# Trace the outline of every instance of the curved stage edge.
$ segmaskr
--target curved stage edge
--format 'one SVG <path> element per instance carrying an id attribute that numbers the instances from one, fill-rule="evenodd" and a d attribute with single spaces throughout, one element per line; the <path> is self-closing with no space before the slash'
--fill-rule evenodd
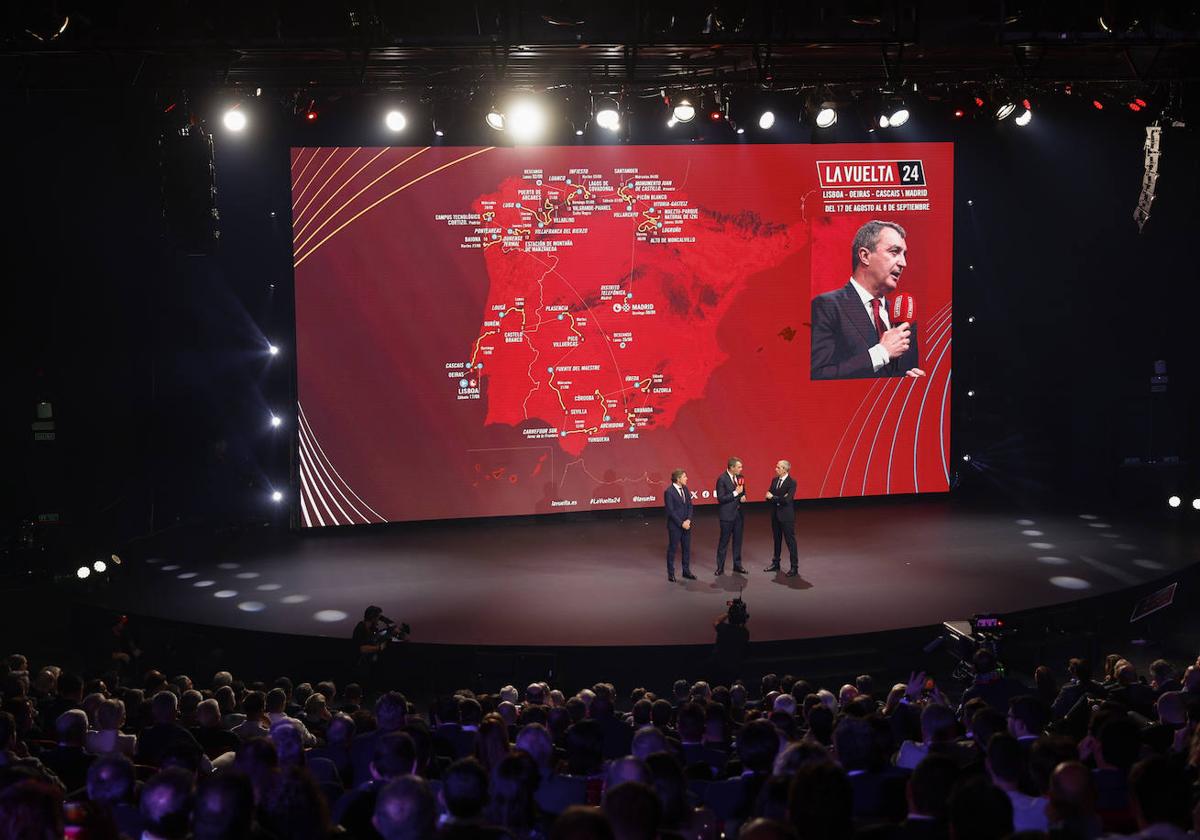
<path id="1" fill-rule="evenodd" d="M 710 645 L 713 620 L 738 591 L 748 603 L 755 642 L 851 636 L 934 624 L 980 612 L 1012 613 L 1108 594 L 1163 578 L 1196 561 L 1197 541 L 1164 528 L 1113 520 L 1092 512 L 1018 512 L 976 509 L 945 496 L 803 504 L 796 516 L 801 576 L 791 579 L 761 571 L 771 560 L 771 532 L 765 508 L 748 510 L 743 555 L 748 574 L 713 577 L 717 524 L 713 510 L 701 510 L 693 539 L 693 581 L 665 581 L 665 526 L 657 510 L 605 517 L 566 515 L 516 520 L 401 524 L 363 529 L 292 533 L 263 529 L 202 535 L 166 534 L 131 551 L 122 570 L 78 599 L 92 606 L 193 624 L 346 640 L 367 603 L 379 604 L 393 618 L 410 623 L 420 644 L 533 647 Z"/>

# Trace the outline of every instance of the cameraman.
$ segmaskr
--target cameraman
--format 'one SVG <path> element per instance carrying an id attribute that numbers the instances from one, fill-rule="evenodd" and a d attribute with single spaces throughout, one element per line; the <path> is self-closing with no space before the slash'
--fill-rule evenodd
<path id="1" fill-rule="evenodd" d="M 728 610 L 718 616 L 714 622 L 716 637 L 713 653 L 713 663 L 710 678 L 713 684 L 731 685 L 734 679 L 740 676 L 750 637 L 747 625 L 749 616 L 745 603 L 739 596 L 728 602 Z"/>

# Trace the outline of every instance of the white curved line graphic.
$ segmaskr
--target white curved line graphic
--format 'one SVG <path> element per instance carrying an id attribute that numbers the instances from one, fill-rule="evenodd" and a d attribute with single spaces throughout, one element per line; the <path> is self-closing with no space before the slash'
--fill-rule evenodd
<path id="1" fill-rule="evenodd" d="M 885 486 L 885 493 L 891 493 L 891 476 L 894 463 L 894 451 L 901 423 L 910 398 L 916 388 L 915 384 L 907 393 L 899 411 L 888 456 L 888 468 Z M 934 321 L 938 321 L 952 316 L 952 310 L 947 312 L 952 304 L 948 303 L 935 316 Z M 930 351 L 936 348 L 939 339 L 934 339 Z"/>
<path id="2" fill-rule="evenodd" d="M 325 452 L 313 430 L 301 405 L 297 403 L 299 415 L 302 423 L 307 427 L 310 438 L 316 450 L 340 483 L 362 506 L 382 522 L 389 521 L 375 510 L 360 497 L 340 474 Z"/>

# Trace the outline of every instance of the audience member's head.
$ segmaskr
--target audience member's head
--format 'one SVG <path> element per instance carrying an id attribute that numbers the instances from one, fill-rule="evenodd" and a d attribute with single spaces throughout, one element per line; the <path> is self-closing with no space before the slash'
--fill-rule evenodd
<path id="1" fill-rule="evenodd" d="M 379 729 L 386 732 L 397 731 L 405 725 L 407 714 L 407 701 L 403 694 L 397 691 L 389 691 L 379 697 L 375 705 L 375 715 Z"/>
<path id="2" fill-rule="evenodd" d="M 648 785 L 652 783 L 652 778 L 646 765 L 641 759 L 631 756 L 628 756 L 610 761 L 605 776 L 605 792 L 625 782 L 638 782 Z"/>
<path id="3" fill-rule="evenodd" d="M 950 796 L 948 807 L 951 837 L 963 840 L 1001 840 L 1013 832 L 1013 804 L 1007 794 L 981 777 L 976 777 L 959 785 Z"/>
<path id="4" fill-rule="evenodd" d="M 489 794 L 489 780 L 487 772 L 475 758 L 464 758 L 453 763 L 443 774 L 441 792 L 441 796 L 447 811 L 453 819 L 460 821 L 474 821 L 480 818 L 487 803 Z"/>
<path id="5" fill-rule="evenodd" d="M 1162 756 L 1156 756 L 1137 763 L 1130 772 L 1128 781 L 1131 807 L 1139 829 L 1143 830 L 1154 824 L 1167 824 L 1186 831 L 1192 827 L 1191 801 L 1190 788 L 1187 777 Z"/>
<path id="6" fill-rule="evenodd" d="M 1092 775 L 1088 768 L 1079 761 L 1067 761 L 1058 765 L 1053 771 L 1050 780 L 1046 813 L 1051 822 L 1069 823 L 1083 821 L 1094 817 L 1096 808 L 1096 790 Z"/>
<path id="7" fill-rule="evenodd" d="M 614 840 L 613 828 L 608 817 L 603 811 L 583 805 L 574 805 L 569 807 L 555 820 L 550 833 L 550 840 Z"/>
<path id="8" fill-rule="evenodd" d="M 646 784 L 631 781 L 622 783 L 606 791 L 602 807 L 611 824 L 615 840 L 656 840 L 662 815 L 662 807 L 655 789 Z"/>
<path id="9" fill-rule="evenodd" d="M 537 819 L 537 808 L 534 797 L 540 781 L 540 775 L 537 767 L 529 755 L 519 752 L 515 752 L 505 756 L 491 772 L 491 792 L 485 813 L 490 823 L 506 830 L 515 836 L 525 835 L 534 827 Z"/>
<path id="10" fill-rule="evenodd" d="M 790 825 L 775 819 L 761 818 L 755 818 L 742 825 L 738 834 L 738 840 L 796 840 L 797 836 L 794 828 Z"/>
<path id="11" fill-rule="evenodd" d="M 769 774 L 779 749 L 779 733 L 769 721 L 756 720 L 744 725 L 738 740 L 738 753 L 744 768 L 758 774 Z"/>
<path id="12" fill-rule="evenodd" d="M 653 726 L 643 726 L 634 733 L 631 746 L 631 755 L 644 761 L 652 754 L 667 751 L 668 747 L 667 740 L 662 731 Z"/>
<path id="13" fill-rule="evenodd" d="M 920 816 L 944 819 L 947 815 L 947 807 L 950 795 L 960 776 L 960 770 L 957 763 L 948 756 L 936 753 L 927 756 L 918 763 L 907 783 L 907 795 L 909 811 Z"/>
<path id="14" fill-rule="evenodd" d="M 385 840 L 429 840 L 436 832 L 437 811 L 435 798 L 427 783 L 418 777 L 409 775 L 392 780 L 378 793 L 372 824 Z"/>
<path id="15" fill-rule="evenodd" d="M 86 713 L 79 709 L 69 709 L 61 714 L 55 721 L 55 729 L 58 740 L 61 745 L 82 748 L 88 731 L 88 721 Z"/>
<path id="16" fill-rule="evenodd" d="M 798 771 L 790 787 L 788 811 L 792 826 L 800 840 L 829 840 L 833 838 L 849 838 L 853 832 L 852 816 L 853 808 L 853 794 L 851 785 L 845 771 L 832 763 L 814 763 L 803 767 Z"/>
<path id="17" fill-rule="evenodd" d="M 191 813 L 193 776 L 180 768 L 170 768 L 161 771 L 146 782 L 142 789 L 140 799 L 140 809 L 147 831 L 160 838 L 184 838 L 188 835 Z"/>
<path id="18" fill-rule="evenodd" d="M 56 788 L 37 780 L 27 779 L 15 783 L 0 791 L 0 837 L 24 840 L 57 840 L 64 836 L 61 792 Z"/>
<path id="19" fill-rule="evenodd" d="M 370 766 L 372 776 L 378 781 L 385 781 L 413 773 L 417 759 L 416 744 L 409 734 L 404 732 L 389 732 L 376 739 Z"/>
<path id="20" fill-rule="evenodd" d="M 866 719 L 846 716 L 837 725 L 833 734 L 833 741 L 837 760 L 847 772 L 875 769 L 878 762 L 875 733 L 872 726 Z"/>
<path id="21" fill-rule="evenodd" d="M 163 725 L 175 723 L 178 709 L 178 698 L 172 691 L 163 689 L 154 694 L 151 700 L 151 711 L 155 725 Z"/>
<path id="22" fill-rule="evenodd" d="M 827 763 L 831 761 L 828 751 L 821 745 L 809 740 L 804 740 L 790 743 L 777 754 L 772 771 L 772 775 L 790 779 L 801 767 L 814 763 Z"/>
<path id="23" fill-rule="evenodd" d="M 1042 699 L 1034 695 L 1023 695 L 1010 699 L 1008 712 L 1009 732 L 1015 737 L 1020 738 L 1041 736 L 1050 718 L 1050 710 Z"/>
<path id="24" fill-rule="evenodd" d="M 135 772 L 133 764 L 129 758 L 118 753 L 98 757 L 88 766 L 87 777 L 87 791 L 89 800 L 110 806 L 119 803 L 132 803 L 135 784 Z"/>
<path id="25" fill-rule="evenodd" d="M 197 785 L 193 809 L 193 840 L 249 840 L 252 836 L 254 809 L 254 793 L 249 777 L 232 769 L 204 777 Z"/>

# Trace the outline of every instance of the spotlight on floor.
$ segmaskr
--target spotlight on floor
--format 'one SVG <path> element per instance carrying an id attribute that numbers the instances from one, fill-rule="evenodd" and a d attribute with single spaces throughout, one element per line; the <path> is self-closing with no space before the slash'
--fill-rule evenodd
<path id="1" fill-rule="evenodd" d="M 246 114 L 236 107 L 226 110 L 223 116 L 223 123 L 226 129 L 233 132 L 241 132 L 246 128 L 248 121 Z"/>
<path id="2" fill-rule="evenodd" d="M 78 568 L 76 572 L 77 577 L 82 580 L 88 578 L 91 573 L 91 569 L 85 565 Z"/>
<path id="3" fill-rule="evenodd" d="M 401 111 L 395 110 L 389 110 L 385 116 L 384 120 L 386 128 L 391 131 L 397 133 L 403 131 L 407 124 L 407 118 Z"/>
<path id="4" fill-rule="evenodd" d="M 281 491 L 276 490 L 271 493 L 271 497 L 272 501 L 276 503 L 280 503 L 283 499 L 283 495 Z"/>
<path id="5" fill-rule="evenodd" d="M 107 565 L 104 560 L 98 559 L 91 565 L 96 573 L 104 573 L 107 569 Z"/>
<path id="6" fill-rule="evenodd" d="M 1180 497 L 1176 495 L 1173 495 L 1168 498 L 1168 505 L 1172 508 L 1177 508 L 1181 506 L 1182 501 Z"/>

